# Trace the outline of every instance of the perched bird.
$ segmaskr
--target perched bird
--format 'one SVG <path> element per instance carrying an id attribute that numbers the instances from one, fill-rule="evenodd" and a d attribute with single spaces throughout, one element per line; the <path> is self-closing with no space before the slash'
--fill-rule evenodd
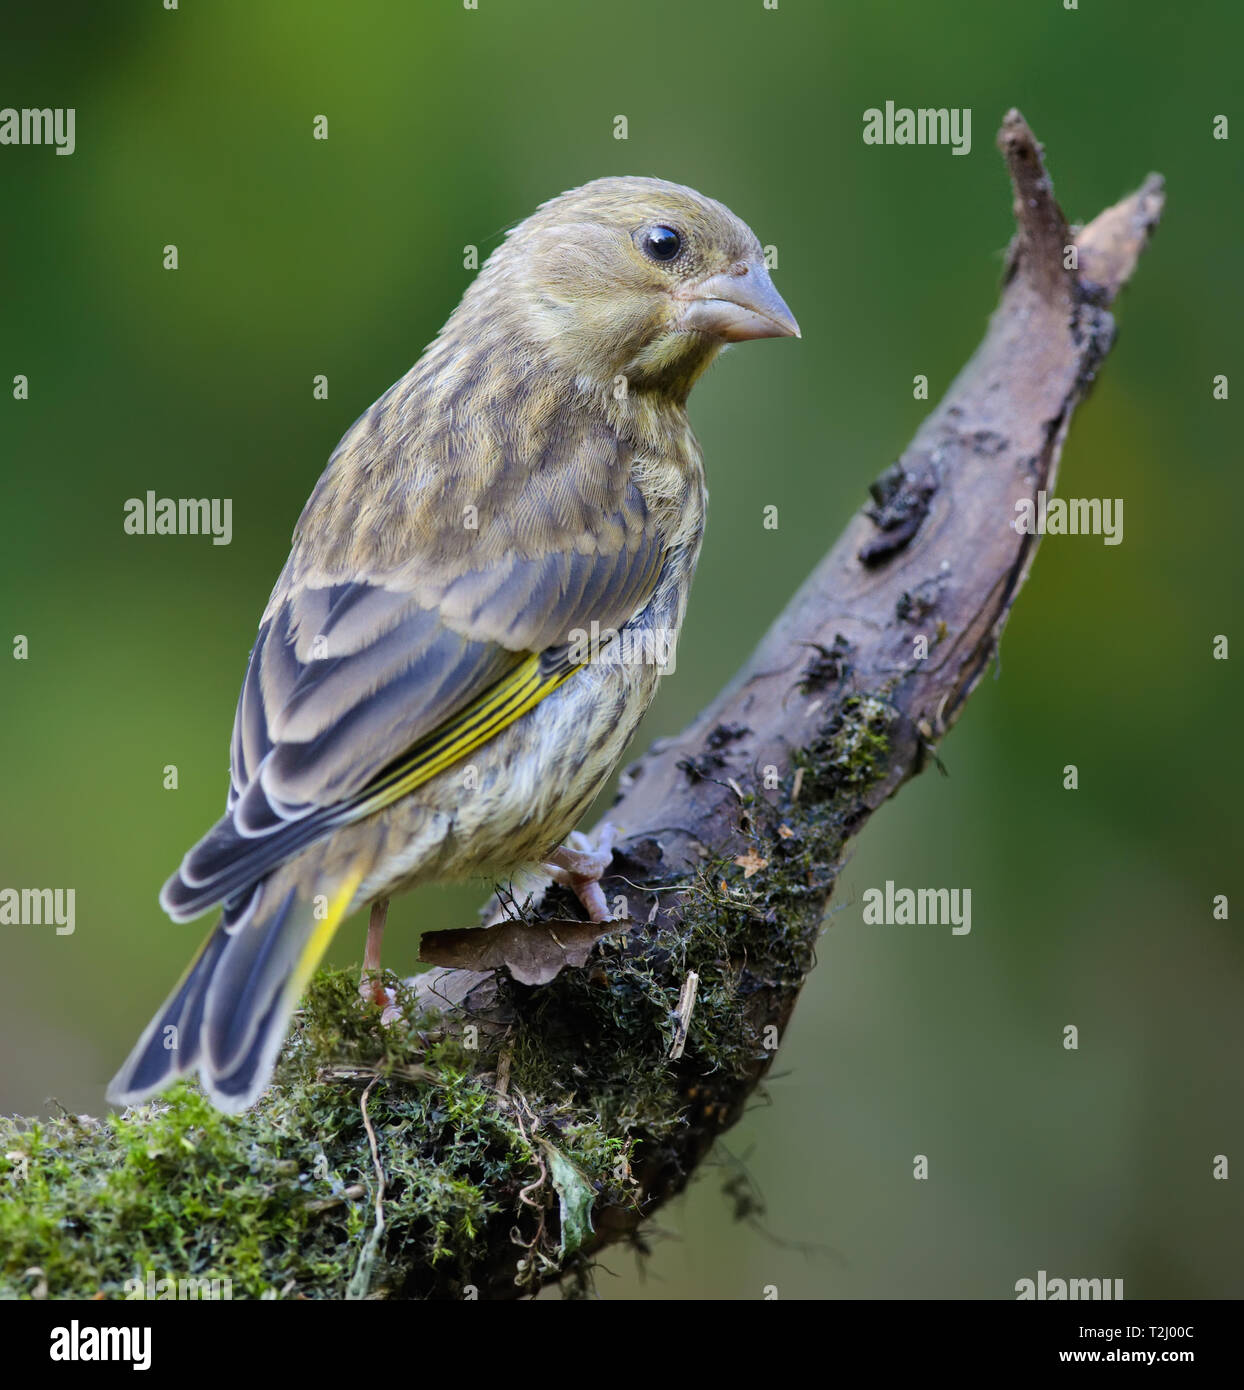
<path id="1" fill-rule="evenodd" d="M 665 649 L 680 627 L 702 538 L 706 496 L 701 456 L 684 408 L 692 385 L 726 343 L 799 334 L 796 322 L 771 282 L 757 237 L 723 205 L 686 187 L 648 177 L 603 178 L 550 200 L 506 236 L 421 359 L 347 431 L 307 503 L 260 625 L 235 715 L 226 815 L 190 850 L 160 896 L 174 921 L 222 906 L 222 918 L 109 1087 L 110 1100 L 132 1104 L 195 1070 L 212 1101 L 227 1113 L 245 1110 L 268 1085 L 293 1009 L 343 917 L 373 903 L 364 969 L 374 979 L 387 898 L 420 882 L 506 877 L 540 864 L 575 888 L 592 918 L 605 916 L 599 882 L 610 852 L 562 845 L 613 770 L 656 690 L 661 664 L 583 645 L 585 634 L 655 634 L 667 641 L 628 644 L 629 655 Z"/>

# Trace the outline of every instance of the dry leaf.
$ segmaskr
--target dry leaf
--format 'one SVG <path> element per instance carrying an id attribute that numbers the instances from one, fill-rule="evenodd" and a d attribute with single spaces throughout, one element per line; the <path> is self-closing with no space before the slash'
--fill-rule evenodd
<path id="1" fill-rule="evenodd" d="M 515 980 L 528 985 L 548 984 L 567 966 L 583 967 L 592 949 L 600 940 L 625 928 L 622 922 L 589 923 L 559 920 L 534 924 L 509 921 L 482 928 L 456 929 L 424 934 L 420 943 L 420 960 L 434 965 L 480 971 L 507 968 Z"/>
<path id="2" fill-rule="evenodd" d="M 733 861 L 736 865 L 744 869 L 744 879 L 750 878 L 754 874 L 767 867 L 768 861 L 758 855 L 754 849 L 749 849 L 745 854 L 738 857 Z"/>

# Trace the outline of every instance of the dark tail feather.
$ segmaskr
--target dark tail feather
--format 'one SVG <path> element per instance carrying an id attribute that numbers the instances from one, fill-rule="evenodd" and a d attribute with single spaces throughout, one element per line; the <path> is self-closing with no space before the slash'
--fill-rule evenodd
<path id="1" fill-rule="evenodd" d="M 282 872 L 258 885 L 245 901 L 227 908 L 191 966 L 148 1026 L 108 1089 L 108 1099 L 118 1104 L 134 1104 L 162 1090 L 182 1076 L 197 1070 L 206 1093 L 218 1108 L 230 1114 L 246 1110 L 267 1087 L 294 1008 L 348 908 L 363 872 L 353 871 L 337 881 L 300 887 Z"/>

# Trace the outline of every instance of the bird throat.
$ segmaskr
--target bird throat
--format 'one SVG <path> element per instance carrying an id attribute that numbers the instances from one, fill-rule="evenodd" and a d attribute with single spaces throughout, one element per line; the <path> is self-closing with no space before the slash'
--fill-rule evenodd
<path id="1" fill-rule="evenodd" d="M 707 334 L 695 331 L 669 331 L 654 339 L 623 371 L 622 376 L 630 390 L 658 394 L 671 404 L 684 405 L 696 381 L 711 364 L 723 346 L 719 340 Z"/>

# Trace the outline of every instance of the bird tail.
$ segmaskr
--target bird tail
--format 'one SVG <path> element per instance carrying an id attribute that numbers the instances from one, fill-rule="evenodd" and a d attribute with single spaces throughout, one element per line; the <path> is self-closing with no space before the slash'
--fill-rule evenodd
<path id="1" fill-rule="evenodd" d="M 314 846 L 255 886 L 250 892 L 226 904 L 220 920 L 181 979 L 148 1026 L 108 1088 L 108 1099 L 119 1104 L 134 1104 L 168 1087 L 179 1077 L 197 1070 L 204 1090 L 219 1110 L 236 1114 L 250 1107 L 269 1084 L 291 1015 L 353 899 L 365 871 L 363 863 L 326 873 L 324 846 Z"/>

